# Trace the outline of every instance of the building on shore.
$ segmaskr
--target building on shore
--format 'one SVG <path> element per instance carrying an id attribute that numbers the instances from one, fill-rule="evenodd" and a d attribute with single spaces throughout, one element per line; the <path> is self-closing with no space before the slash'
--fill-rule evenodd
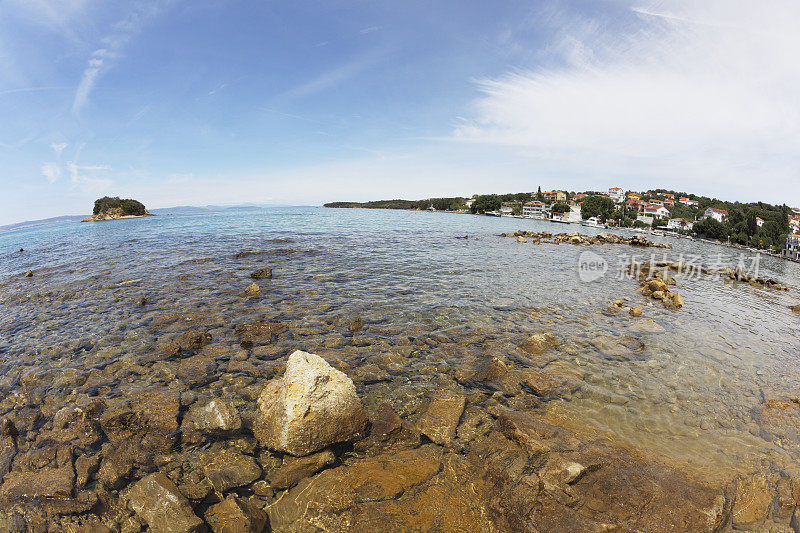
<path id="1" fill-rule="evenodd" d="M 691 230 L 693 227 L 693 222 L 682 218 L 670 218 L 667 224 L 667 229 L 678 230 Z"/>
<path id="2" fill-rule="evenodd" d="M 566 192 L 562 191 L 554 190 L 556 191 L 550 191 L 542 192 L 543 197 L 546 202 L 554 203 L 563 202 L 567 202 L 567 196 Z"/>
<path id="3" fill-rule="evenodd" d="M 670 214 L 669 210 L 662 205 L 651 205 L 644 206 L 643 214 L 647 216 L 657 217 L 664 218 L 669 218 Z"/>
<path id="4" fill-rule="evenodd" d="M 699 202 L 694 200 L 692 200 L 687 197 L 680 197 L 679 202 L 690 207 L 697 207 L 699 206 Z"/>
<path id="5" fill-rule="evenodd" d="M 608 196 L 617 204 L 623 203 L 625 199 L 625 191 L 621 188 L 617 187 L 613 187 L 608 189 Z"/>
<path id="6" fill-rule="evenodd" d="M 721 223 L 723 223 L 727 220 L 728 216 L 728 212 L 725 210 L 714 208 L 709 207 L 703 214 L 703 218 L 712 218 L 716 220 Z"/>
<path id="7" fill-rule="evenodd" d="M 534 201 L 530 201 L 524 204 L 522 212 L 523 217 L 532 218 L 545 219 L 550 217 L 550 208 L 545 203 L 535 200 Z"/>
<path id="8" fill-rule="evenodd" d="M 784 249 L 782 250 L 781 255 L 785 257 L 796 261 L 800 261 L 800 234 L 791 234 L 787 236 L 787 241 Z"/>

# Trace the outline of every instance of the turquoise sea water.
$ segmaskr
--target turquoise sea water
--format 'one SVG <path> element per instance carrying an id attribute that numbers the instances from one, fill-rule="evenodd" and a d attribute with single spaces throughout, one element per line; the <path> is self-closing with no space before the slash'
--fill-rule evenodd
<path id="1" fill-rule="evenodd" d="M 683 309 L 672 312 L 636 293 L 637 282 L 617 274 L 633 253 L 639 260 L 698 256 L 705 266 L 737 265 L 741 251 L 688 240 L 647 236 L 674 245 L 672 250 L 634 248 L 622 245 L 588 246 L 523 244 L 497 234 L 518 230 L 599 233 L 596 229 L 538 221 L 444 213 L 306 208 L 224 210 L 97 223 L 55 225 L 0 234 L 0 356 L 4 394 L 17 388 L 22 371 L 69 378 L 39 395 L 2 400 L 3 414 L 36 402 L 62 404 L 70 401 L 66 389 L 79 391 L 94 368 L 121 368 L 116 379 L 91 392 L 112 397 L 131 383 L 180 379 L 149 370 L 121 371 L 145 359 L 179 331 L 200 325 L 211 330 L 221 361 L 206 380 L 190 386 L 201 391 L 227 379 L 226 355 L 239 349 L 233 326 L 266 317 L 288 326 L 269 350 L 255 353 L 256 363 L 300 349 L 339 356 L 353 368 L 374 364 L 384 377 L 356 382 L 363 396 L 392 403 L 401 414 L 412 414 L 415 404 L 407 398 L 444 384 L 464 359 L 493 356 L 522 365 L 515 347 L 534 332 L 553 331 L 560 343 L 552 358 L 570 366 L 581 382 L 571 393 L 537 403 L 540 414 L 577 432 L 599 435 L 704 474 L 742 469 L 767 457 L 784 466 L 800 460 L 798 428 L 763 420 L 764 399 L 800 397 L 800 317 L 788 308 L 800 301 L 800 265 L 767 256 L 760 259 L 760 274 L 793 287 L 787 292 L 723 282 L 719 277 L 678 278 L 678 289 L 687 301 Z M 626 362 L 606 358 L 590 342 L 601 334 L 631 335 L 645 342 L 645 350 Z M 642 333 L 626 313 L 606 313 L 608 302 L 618 299 L 640 307 L 665 330 L 661 333 Z M 578 259 L 586 250 L 600 255 L 610 266 L 605 276 L 589 284 L 578 279 Z M 401 365 L 381 362 L 399 338 L 426 339 L 425 349 Z M 257 299 L 242 296 L 254 268 L 273 267 L 274 279 L 258 281 L 263 293 Z M 357 315 L 364 319 L 364 331 L 349 336 L 344 323 Z M 243 250 L 258 253 L 237 258 Z"/>

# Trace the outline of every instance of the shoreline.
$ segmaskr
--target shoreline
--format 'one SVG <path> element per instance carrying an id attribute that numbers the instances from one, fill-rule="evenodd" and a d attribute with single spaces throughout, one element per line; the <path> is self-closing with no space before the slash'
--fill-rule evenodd
<path id="1" fill-rule="evenodd" d="M 147 213 L 143 215 L 131 215 L 115 216 L 109 217 L 106 215 L 98 214 L 100 215 L 92 215 L 80 221 L 81 222 L 102 222 L 129 219 L 151 217 L 157 216 L 151 213 Z M 97 217 L 102 217 L 104 218 L 94 218 Z"/>

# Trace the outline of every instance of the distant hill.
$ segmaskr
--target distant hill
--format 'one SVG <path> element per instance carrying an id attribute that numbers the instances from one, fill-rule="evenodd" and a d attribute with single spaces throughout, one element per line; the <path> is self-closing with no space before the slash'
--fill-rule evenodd
<path id="1" fill-rule="evenodd" d="M 66 216 L 61 216 L 38 220 L 27 221 L 1 226 L 0 227 L 0 233 L 5 232 L 24 229 L 28 228 L 55 224 L 72 223 L 80 222 L 85 217 L 82 215 L 64 215 Z"/>

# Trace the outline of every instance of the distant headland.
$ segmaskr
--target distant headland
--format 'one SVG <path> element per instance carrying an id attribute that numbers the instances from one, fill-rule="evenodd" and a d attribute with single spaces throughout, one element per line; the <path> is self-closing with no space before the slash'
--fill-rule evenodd
<path id="1" fill-rule="evenodd" d="M 118 197 L 110 197 L 106 196 L 95 201 L 94 207 L 92 215 L 82 220 L 82 222 L 100 221 L 104 221 L 151 216 L 155 216 L 147 210 L 141 202 L 131 199 L 121 199 Z"/>

